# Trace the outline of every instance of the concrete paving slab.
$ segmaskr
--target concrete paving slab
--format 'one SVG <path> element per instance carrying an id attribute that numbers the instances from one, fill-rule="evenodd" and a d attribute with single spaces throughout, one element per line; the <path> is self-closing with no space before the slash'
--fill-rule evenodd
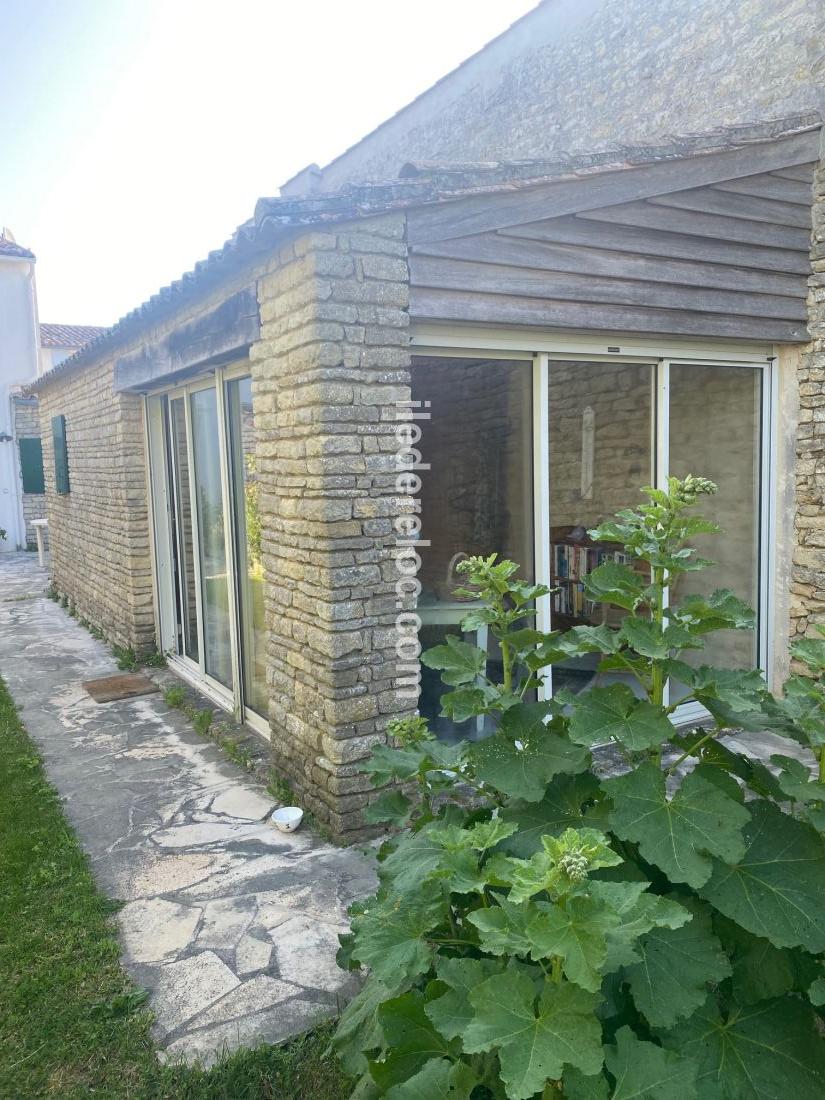
<path id="1" fill-rule="evenodd" d="M 161 1058 L 213 1063 L 222 1052 L 263 1042 L 280 1042 L 313 1026 L 355 990 L 354 977 L 336 969 L 334 957 L 348 902 L 375 889 L 373 858 L 359 851 L 332 847 L 304 828 L 293 834 L 281 834 L 265 819 L 275 804 L 263 787 L 229 761 L 214 744 L 199 737 L 181 712 L 168 707 L 160 693 L 98 705 L 83 690 L 82 682 L 117 672 L 111 652 L 45 595 L 49 580 L 33 554 L 0 554 L 0 670 L 60 794 L 67 815 L 90 858 L 95 876 L 104 893 L 127 902 L 118 915 L 124 965 L 138 984 L 149 989 Z"/>

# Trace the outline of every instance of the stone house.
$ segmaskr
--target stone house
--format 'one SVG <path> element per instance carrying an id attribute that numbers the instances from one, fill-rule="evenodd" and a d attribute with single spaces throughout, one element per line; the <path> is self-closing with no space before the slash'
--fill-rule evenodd
<path id="1" fill-rule="evenodd" d="M 581 576 L 618 548 L 590 541 L 585 530 L 636 498 L 641 485 L 689 470 L 719 482 L 711 510 L 725 532 L 711 550 L 719 565 L 702 583 L 733 588 L 757 608 L 759 628 L 709 657 L 757 666 L 777 685 L 788 667 L 787 639 L 825 618 L 825 161 L 822 150 L 824 10 L 818 0 L 549 0 L 330 165 L 300 171 L 208 258 L 39 380 L 54 585 L 114 642 L 143 649 L 159 646 L 180 674 L 271 738 L 274 759 L 306 805 L 341 835 L 356 831 L 370 792 L 356 768 L 394 716 L 420 705 L 447 738 L 456 734 L 438 714 L 437 685 L 419 674 L 417 651 L 457 627 L 468 606 L 453 597 L 456 564 L 464 555 L 501 551 L 559 591 L 538 610 L 542 626 L 605 621 L 612 612 L 583 598 Z M 587 687 L 595 669 L 583 661 L 555 667 L 549 689 Z M 495 646 L 478 630 L 476 640 L 496 662 Z"/>

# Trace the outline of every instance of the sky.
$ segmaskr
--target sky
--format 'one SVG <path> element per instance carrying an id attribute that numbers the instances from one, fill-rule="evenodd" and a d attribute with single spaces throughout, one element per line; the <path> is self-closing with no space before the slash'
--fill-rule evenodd
<path id="1" fill-rule="evenodd" d="M 0 36 L 4 60 L 0 73 L 0 224 L 35 253 L 40 321 L 109 325 L 220 245 L 252 213 L 257 197 L 277 194 L 281 183 L 312 161 L 324 165 L 536 5 L 537 0 L 347 0 L 0 0 Z"/>

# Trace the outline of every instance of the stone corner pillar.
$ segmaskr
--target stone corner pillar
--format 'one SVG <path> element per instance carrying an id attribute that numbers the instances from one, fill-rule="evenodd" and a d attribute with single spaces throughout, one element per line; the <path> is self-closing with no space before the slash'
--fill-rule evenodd
<path id="1" fill-rule="evenodd" d="M 384 737 L 388 720 L 415 707 L 417 691 L 405 698 L 396 691 L 396 517 L 412 507 L 397 487 L 397 409 L 410 400 L 409 283 L 404 216 L 394 214 L 323 232 L 310 232 L 282 250 L 277 268 L 259 280 L 261 339 L 251 350 L 266 588 L 270 714 L 274 766 L 293 786 L 297 800 L 339 836 L 355 837 L 363 830 L 362 811 L 372 797 L 370 784 L 356 767 Z"/>

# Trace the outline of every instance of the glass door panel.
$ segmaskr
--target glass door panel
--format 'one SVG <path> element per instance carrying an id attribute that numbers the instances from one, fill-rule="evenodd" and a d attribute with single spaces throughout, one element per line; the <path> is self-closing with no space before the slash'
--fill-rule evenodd
<path id="1" fill-rule="evenodd" d="M 653 366 L 621 363 L 551 361 L 549 365 L 549 512 L 550 516 L 549 567 L 550 584 L 557 590 L 552 597 L 551 628 L 566 630 L 578 625 L 620 625 L 622 611 L 587 599 L 582 581 L 592 569 L 608 560 L 632 565 L 617 544 L 593 542 L 587 531 L 613 516 L 617 510 L 641 503 L 640 487 L 653 482 Z M 576 693 L 596 683 L 624 679 L 636 690 L 636 681 L 619 673 L 597 674 L 599 656 L 595 654 L 555 664 L 552 670 L 553 693 L 565 688 Z"/>
<path id="2" fill-rule="evenodd" d="M 228 688 L 232 688 L 232 654 L 224 511 L 221 475 L 217 396 L 215 387 L 194 391 L 190 396 L 190 405 L 195 497 L 196 503 L 201 602 L 203 623 L 204 671 Z"/>
<path id="3" fill-rule="evenodd" d="M 681 575 L 671 593 L 671 601 L 677 604 L 689 593 L 709 594 L 720 587 L 730 589 L 753 609 L 759 608 L 760 452 L 762 405 L 762 371 L 754 368 L 670 364 L 669 473 L 682 478 L 688 473 L 708 478 L 718 485 L 718 493 L 701 499 L 701 514 L 721 527 L 720 534 L 695 537 L 692 541 L 701 555 L 716 564 L 700 572 Z M 685 652 L 684 659 L 692 664 L 708 664 L 726 667 L 750 668 L 758 666 L 758 631 L 721 631 L 708 636 L 704 651 Z M 678 685 L 672 685 L 672 700 L 679 697 Z"/>
<path id="4" fill-rule="evenodd" d="M 418 576 L 422 588 L 417 607 L 421 619 L 420 644 L 425 650 L 444 641 L 445 634 L 456 634 L 458 625 L 474 604 L 453 595 L 463 582 L 455 567 L 468 556 L 496 554 L 519 563 L 521 575 L 533 578 L 532 412 L 532 362 L 439 357 L 415 357 L 412 372 L 412 396 L 430 416 L 417 421 L 423 434 L 418 446 L 429 469 L 423 471 L 420 497 L 422 532 L 421 567 Z M 455 725 L 440 715 L 440 698 L 446 691 L 438 672 L 423 667 L 419 711 L 431 720 L 432 728 L 445 738 L 479 736 L 485 723 Z M 488 675 L 498 680 L 502 674 L 495 640 L 480 629 L 466 639 L 489 651 Z"/>
<path id="5" fill-rule="evenodd" d="M 241 636 L 241 663 L 245 705 L 260 715 L 265 717 L 268 707 L 265 676 L 266 662 L 266 630 L 265 626 L 258 481 L 257 476 L 251 378 L 230 380 L 226 386 L 229 433 L 231 490 L 233 496 Z"/>
<path id="6" fill-rule="evenodd" d="M 175 551 L 176 562 L 175 579 L 176 594 L 179 610 L 180 640 L 183 653 L 197 664 L 199 655 L 196 592 L 197 586 L 194 551 L 193 522 L 190 487 L 189 449 L 187 435 L 184 399 L 179 397 L 169 400 L 169 417 L 170 451 L 174 491 L 171 495 L 174 509 Z"/>

